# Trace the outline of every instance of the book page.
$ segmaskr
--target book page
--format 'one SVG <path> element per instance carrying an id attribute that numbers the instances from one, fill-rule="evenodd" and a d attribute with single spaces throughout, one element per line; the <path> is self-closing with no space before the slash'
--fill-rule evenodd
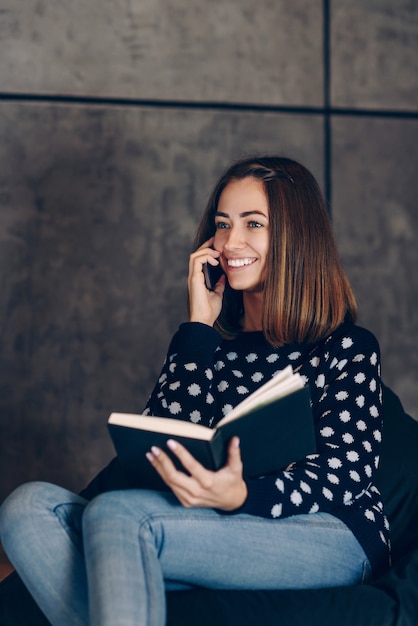
<path id="1" fill-rule="evenodd" d="M 284 370 L 281 371 L 263 385 L 240 403 L 233 409 L 218 423 L 217 427 L 230 422 L 249 412 L 255 408 L 274 401 L 304 387 L 304 383 L 300 374 L 294 374 L 291 366 L 287 366 Z"/>
<path id="2" fill-rule="evenodd" d="M 208 441 L 213 438 L 214 430 L 205 426 L 186 421 L 176 419 L 142 415 L 138 414 L 118 413 L 113 412 L 109 418 L 107 423 L 131 428 L 166 434 L 169 436 L 181 436 Z"/>
<path id="3" fill-rule="evenodd" d="M 246 398 L 227 414 L 217 425 L 214 429 L 187 421 L 170 418 L 124 413 L 112 413 L 109 418 L 108 423 L 143 430 L 165 434 L 169 436 L 183 436 L 208 441 L 212 439 L 215 429 L 234 420 L 258 407 L 285 396 L 303 387 L 304 383 L 299 374 L 294 374 L 290 365 L 279 372 Z"/>
<path id="4" fill-rule="evenodd" d="M 232 411 L 241 413 L 245 408 L 247 404 L 251 404 L 259 398 L 264 397 L 268 393 L 270 389 L 278 389 L 281 385 L 285 386 L 290 379 L 295 376 L 291 365 L 288 365 L 287 367 L 277 373 L 270 379 L 262 385 L 235 407 Z"/>

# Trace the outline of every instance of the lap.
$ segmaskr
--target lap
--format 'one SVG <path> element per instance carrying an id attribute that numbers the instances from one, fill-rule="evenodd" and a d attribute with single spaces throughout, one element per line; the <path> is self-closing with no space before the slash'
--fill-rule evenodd
<path id="1" fill-rule="evenodd" d="M 211 509 L 183 507 L 171 493 L 142 490 L 128 490 L 102 493 L 89 503 L 83 498 L 63 488 L 43 483 L 33 483 L 22 487 L 15 493 L 11 507 L 15 509 L 15 517 L 25 511 L 40 522 L 45 510 L 53 511 L 63 525 L 70 525 L 79 533 L 83 524 L 90 519 L 93 527 L 103 523 L 108 525 L 112 532 L 116 519 L 121 533 L 125 527 L 140 529 L 156 545 L 165 580 L 213 588 L 255 589 L 325 587 L 335 585 L 346 585 L 361 582 L 367 562 L 364 552 L 351 532 L 340 520 L 324 512 L 281 519 L 269 519 L 243 514 L 224 514 Z"/>
<path id="2" fill-rule="evenodd" d="M 178 581 L 215 588 L 293 588 L 320 587 L 361 582 L 368 565 L 364 552 L 351 532 L 341 521 L 327 513 L 300 515 L 282 519 L 269 519 L 243 514 L 224 514 L 211 509 L 183 507 L 171 493 L 140 490 L 129 490 L 101 494 L 88 505 L 87 516 L 93 509 L 94 525 L 100 517 L 110 522 L 111 516 L 125 517 L 152 535 L 158 546 L 160 560 L 166 580 Z"/>

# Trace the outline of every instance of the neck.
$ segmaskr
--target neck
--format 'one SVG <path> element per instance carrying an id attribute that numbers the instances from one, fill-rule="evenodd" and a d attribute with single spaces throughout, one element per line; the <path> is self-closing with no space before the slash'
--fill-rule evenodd
<path id="1" fill-rule="evenodd" d="M 243 332 L 262 331 L 262 309 L 263 293 L 252 293 L 244 292 L 243 297 L 244 312 L 243 319 Z"/>

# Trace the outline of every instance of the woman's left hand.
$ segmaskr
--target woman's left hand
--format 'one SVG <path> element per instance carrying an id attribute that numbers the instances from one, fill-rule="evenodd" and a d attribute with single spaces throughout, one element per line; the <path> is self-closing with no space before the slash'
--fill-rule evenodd
<path id="1" fill-rule="evenodd" d="M 147 455 L 148 459 L 164 481 L 172 490 L 183 506 L 188 507 L 196 507 L 215 508 L 227 511 L 232 511 L 242 506 L 247 498 L 247 487 L 243 477 L 243 470 L 238 437 L 233 437 L 229 445 L 227 464 L 222 468 L 215 472 L 206 469 L 179 443 L 173 440 L 168 440 L 167 445 L 180 461 L 183 467 L 188 471 L 190 475 L 176 469 L 170 458 L 162 449 L 153 447 Z"/>

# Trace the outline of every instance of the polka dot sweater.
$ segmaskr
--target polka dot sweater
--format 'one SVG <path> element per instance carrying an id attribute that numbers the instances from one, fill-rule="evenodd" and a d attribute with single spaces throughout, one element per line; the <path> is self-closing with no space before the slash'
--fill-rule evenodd
<path id="1" fill-rule="evenodd" d="M 225 340 L 211 327 L 197 323 L 182 324 L 171 342 L 163 369 L 145 410 L 146 414 L 180 418 L 212 427 L 238 403 L 288 364 L 303 376 L 310 388 L 316 432 L 318 453 L 307 457 L 287 470 L 247 481 L 248 497 L 240 512 L 278 519 L 297 514 L 328 512 L 342 520 L 352 531 L 366 552 L 375 573 L 388 566 L 390 557 L 389 532 L 379 492 L 372 481 L 378 465 L 382 426 L 379 346 L 374 336 L 368 331 L 352 324 L 343 324 L 330 336 L 317 344 L 295 344 L 274 348 L 266 341 L 262 332 L 241 333 L 235 340 Z"/>

